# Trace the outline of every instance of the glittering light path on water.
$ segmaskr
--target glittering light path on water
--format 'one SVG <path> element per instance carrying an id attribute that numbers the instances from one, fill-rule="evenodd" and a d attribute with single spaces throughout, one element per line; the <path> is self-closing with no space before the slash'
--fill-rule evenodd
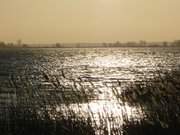
<path id="1" fill-rule="evenodd" d="M 70 122 L 76 129 L 78 124 L 82 132 L 81 126 L 86 125 L 89 129 L 91 126 L 97 135 L 121 135 L 125 134 L 124 128 L 129 129 L 126 125 L 131 124 L 150 125 L 150 127 L 157 124 L 163 128 L 167 128 L 172 125 L 171 121 L 179 118 L 179 114 L 172 115 L 169 110 L 174 110 L 174 112 L 179 112 L 178 108 L 179 104 L 179 92 L 180 84 L 179 80 L 180 50 L 173 48 L 172 50 L 160 48 L 118 48 L 110 49 L 101 48 L 97 49 L 37 49 L 15 50 L 0 50 L 0 106 L 0 113 L 6 117 L 1 117 L 0 121 L 7 123 L 15 119 L 24 121 L 28 119 L 32 120 L 52 121 L 53 125 L 59 121 Z M 13 109 L 18 112 L 12 115 Z M 69 128 L 62 126 L 64 131 Z M 7 128 L 10 128 L 9 123 Z M 53 129 L 54 133 L 57 130 Z"/>

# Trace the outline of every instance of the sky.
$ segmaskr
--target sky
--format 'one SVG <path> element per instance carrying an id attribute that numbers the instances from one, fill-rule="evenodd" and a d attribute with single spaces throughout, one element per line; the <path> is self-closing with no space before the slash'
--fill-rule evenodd
<path id="1" fill-rule="evenodd" d="M 61 42 L 65 43 L 76 42 L 112 42 L 119 41 L 123 42 L 144 40 L 149 41 L 170 41 L 180 39 L 180 0 L 0 0 L 0 41 L 14 42 L 20 39 L 24 42 L 29 43 L 48 43 Z"/>

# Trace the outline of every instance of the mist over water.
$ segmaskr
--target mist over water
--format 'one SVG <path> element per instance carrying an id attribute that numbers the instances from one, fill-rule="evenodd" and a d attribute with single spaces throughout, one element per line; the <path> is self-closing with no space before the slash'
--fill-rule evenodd
<path id="1" fill-rule="evenodd" d="M 0 114 L 0 122 L 12 123 L 18 119 L 26 121 L 28 119 L 47 121 L 59 121 L 70 118 L 74 121 L 80 119 L 88 123 L 92 128 L 94 134 L 101 135 L 118 135 L 123 134 L 132 135 L 131 129 L 138 134 L 143 134 L 143 131 L 133 127 L 134 125 L 143 126 L 150 125 L 150 130 L 153 126 L 158 127 L 163 129 L 174 128 L 171 123 L 176 119 L 175 126 L 180 126 L 179 114 L 180 88 L 180 48 L 147 48 L 139 47 L 141 48 L 52 48 L 45 48 L 35 49 L 31 48 L 21 49 L 0 49 Z M 11 117 L 11 109 L 18 110 L 15 117 Z M 52 134 L 56 135 L 58 128 L 53 127 Z M 13 133 L 12 126 L 7 127 L 8 131 Z M 31 113 L 34 112 L 32 116 L 26 116 L 27 112 Z M 173 115 L 171 115 L 170 109 L 175 110 Z M 54 122 L 50 125 L 56 125 Z M 5 128 L 1 125 L 1 129 Z M 77 130 L 76 125 L 74 130 Z M 79 134 L 85 134 L 81 132 Z"/>

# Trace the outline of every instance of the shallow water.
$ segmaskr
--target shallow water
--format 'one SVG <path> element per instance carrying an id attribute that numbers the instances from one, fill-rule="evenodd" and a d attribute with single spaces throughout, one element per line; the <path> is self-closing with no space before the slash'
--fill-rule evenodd
<path id="1" fill-rule="evenodd" d="M 84 48 L 52 49 L 48 48 L 34 49 L 0 49 L 0 99 L 1 119 L 9 120 L 9 107 L 17 107 L 35 110 L 36 114 L 42 119 L 44 119 L 44 112 L 47 112 L 51 120 L 57 120 L 61 117 L 71 115 L 72 112 L 79 117 L 82 117 L 88 120 L 90 119 L 92 127 L 95 129 L 95 134 L 124 134 L 123 125 L 129 122 L 135 123 L 144 120 L 149 121 L 149 111 L 153 111 L 156 105 L 156 95 L 148 95 L 153 97 L 155 97 L 155 100 L 151 99 L 154 106 L 149 107 L 149 105 L 145 105 L 144 101 L 141 103 L 136 93 L 139 92 L 137 86 L 144 87 L 148 84 L 152 85 L 156 82 L 161 83 L 160 80 L 168 74 L 175 72 L 179 73 L 180 63 L 180 48 Z M 179 82 L 176 83 L 175 91 L 179 91 Z M 160 109 L 161 98 L 157 105 Z M 162 127 L 168 124 L 164 121 L 163 122 Z M 179 100 L 180 95 L 177 95 L 177 100 Z M 158 93 L 158 97 L 164 95 Z M 116 128 L 119 132 L 114 132 Z M 176 76 L 177 80 L 180 76 Z M 132 92 L 133 88 L 136 92 Z M 142 93 L 146 93 L 144 89 Z M 167 104 L 169 107 L 169 102 Z"/>

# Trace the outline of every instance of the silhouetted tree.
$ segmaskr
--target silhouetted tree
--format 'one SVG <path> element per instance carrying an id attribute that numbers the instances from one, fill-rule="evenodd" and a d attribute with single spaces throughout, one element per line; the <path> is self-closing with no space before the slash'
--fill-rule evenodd
<path id="1" fill-rule="evenodd" d="M 176 46 L 180 46 L 180 40 L 175 40 L 177 41 L 174 41 L 173 45 Z"/>
<path id="2" fill-rule="evenodd" d="M 108 46 L 109 47 L 113 47 L 113 43 L 109 43 Z"/>
<path id="3" fill-rule="evenodd" d="M 121 44 L 118 40 L 114 45 L 114 47 L 118 47 L 122 45 Z"/>
<path id="4" fill-rule="evenodd" d="M 147 43 L 145 42 L 147 41 L 141 40 L 140 39 L 139 44 L 142 46 L 146 46 Z"/>
<path id="5" fill-rule="evenodd" d="M 24 48 L 28 48 L 29 46 L 27 44 L 23 44 L 22 47 Z"/>
<path id="6" fill-rule="evenodd" d="M 167 47 L 168 46 L 168 42 L 164 41 L 163 44 L 164 47 Z"/>
<path id="7" fill-rule="evenodd" d="M 0 46 L 1 48 L 6 47 L 6 44 L 4 42 L 0 41 Z"/>
<path id="8" fill-rule="evenodd" d="M 59 43 L 56 43 L 55 46 L 57 48 L 59 48 L 63 46 Z"/>
<path id="9" fill-rule="evenodd" d="M 13 43 L 7 43 L 7 45 L 6 46 L 11 48 L 15 46 L 14 45 Z"/>
<path id="10" fill-rule="evenodd" d="M 18 40 L 17 41 L 17 45 L 20 46 L 22 45 L 22 40 L 20 39 Z"/>

